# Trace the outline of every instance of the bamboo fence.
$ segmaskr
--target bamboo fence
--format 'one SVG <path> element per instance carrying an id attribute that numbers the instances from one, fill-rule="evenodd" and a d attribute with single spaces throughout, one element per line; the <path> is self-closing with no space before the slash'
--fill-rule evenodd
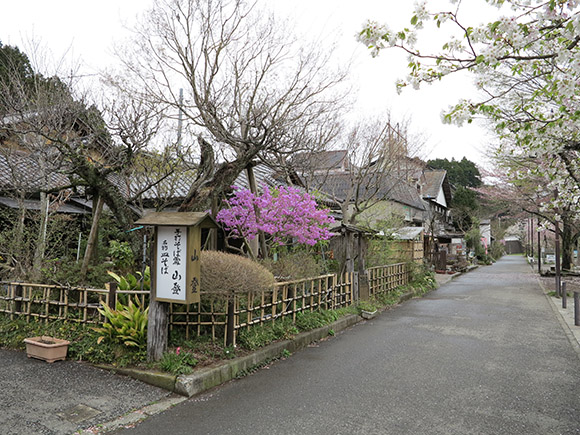
<path id="1" fill-rule="evenodd" d="M 187 340 L 194 337 L 205 336 L 211 336 L 212 340 L 224 338 L 226 333 L 228 301 L 226 298 L 218 298 L 213 295 L 201 292 L 200 297 L 200 302 L 187 305 L 171 303 L 169 307 L 169 318 L 168 322 L 170 331 L 178 331 L 184 334 Z"/>
<path id="2" fill-rule="evenodd" d="M 387 292 L 391 291 L 400 286 L 407 285 L 410 281 L 410 267 L 408 263 L 399 263 L 395 264 L 368 268 L 367 273 L 369 284 L 369 293 L 371 297 Z"/>
<path id="3" fill-rule="evenodd" d="M 396 251 L 397 258 L 407 261 L 412 261 L 416 263 L 422 263 L 424 256 L 424 248 L 423 241 L 411 240 L 394 240 L 393 243 L 394 250 Z"/>
<path id="4" fill-rule="evenodd" d="M 272 323 L 283 317 L 290 317 L 294 323 L 300 313 L 322 309 L 331 310 L 349 306 L 356 302 L 354 289 L 356 284 L 354 273 L 348 273 L 341 276 L 330 274 L 300 280 L 276 283 L 272 290 L 235 294 L 230 300 L 201 292 L 201 302 L 188 305 L 171 303 L 169 307 L 169 330 L 184 334 L 187 339 L 202 336 L 211 336 L 212 340 L 226 340 L 228 322 L 233 335 L 234 344 L 238 331 L 257 325 Z M 105 320 L 97 309 L 103 305 L 114 307 L 118 300 L 126 304 L 129 298 L 138 298 L 144 307 L 148 305 L 149 291 L 132 291 L 113 289 L 101 289 L 12 282 L 0 282 L 0 312 L 9 315 L 11 319 L 22 316 L 28 321 L 34 319 L 43 321 L 66 320 L 90 324 L 102 324 Z M 390 291 L 409 282 L 409 266 L 404 263 L 371 268 L 367 271 L 371 296 Z"/>
<path id="5" fill-rule="evenodd" d="M 291 317 L 294 323 L 297 314 L 301 312 L 312 311 L 319 309 L 335 309 L 353 304 L 353 274 L 345 274 L 340 280 L 336 274 L 329 274 L 316 277 L 293 281 L 276 283 L 272 290 L 236 294 L 230 299 L 218 299 L 202 292 L 200 303 L 185 305 L 171 304 L 169 312 L 169 324 L 170 330 L 181 330 L 187 339 L 193 336 L 210 334 L 213 340 L 223 337 L 225 342 L 228 319 L 232 322 L 233 338 L 234 344 L 238 331 L 244 328 L 248 329 L 254 325 L 272 323 L 283 317 Z"/>
<path id="6" fill-rule="evenodd" d="M 24 317 L 28 322 L 32 319 L 45 320 L 67 320 L 95 324 L 103 323 L 104 319 L 97 309 L 103 305 L 115 306 L 118 299 L 126 303 L 129 297 L 139 298 L 144 306 L 148 298 L 149 291 L 127 291 L 81 287 L 74 287 L 14 282 L 0 282 L 0 313 L 5 313 L 10 315 L 11 320 L 17 317 Z"/>
<path id="7" fill-rule="evenodd" d="M 337 275 L 333 274 L 324 275 L 312 278 L 276 283 L 272 291 L 236 296 L 234 305 L 235 325 L 236 329 L 247 328 L 253 325 L 273 322 L 278 318 L 288 316 L 294 322 L 298 313 L 320 309 L 331 310 L 353 304 L 352 289 L 352 273 L 346 273 L 340 281 Z"/>

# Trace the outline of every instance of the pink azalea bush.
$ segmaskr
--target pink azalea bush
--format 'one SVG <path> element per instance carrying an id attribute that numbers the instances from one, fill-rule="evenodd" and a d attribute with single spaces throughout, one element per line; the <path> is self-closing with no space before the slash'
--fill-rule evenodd
<path id="1" fill-rule="evenodd" d="M 216 219 L 220 223 L 236 237 L 245 237 L 250 240 L 255 238 L 260 230 L 269 235 L 275 243 L 282 244 L 285 239 L 294 238 L 299 243 L 311 245 L 315 245 L 318 241 L 330 238 L 328 224 L 334 222 L 327 209 L 317 209 L 315 200 L 311 195 L 297 188 L 280 186 L 273 192 L 266 186 L 262 186 L 262 194 L 253 194 L 249 189 L 237 189 L 234 196 L 224 202 L 228 205 L 217 214 Z M 255 215 L 258 209 L 259 218 Z"/>

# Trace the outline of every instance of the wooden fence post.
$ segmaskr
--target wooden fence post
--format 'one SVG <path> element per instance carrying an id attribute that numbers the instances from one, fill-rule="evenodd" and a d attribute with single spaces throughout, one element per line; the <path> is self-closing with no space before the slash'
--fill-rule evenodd
<path id="1" fill-rule="evenodd" d="M 368 281 L 365 274 L 362 274 L 358 272 L 353 273 L 352 287 L 353 301 L 358 301 L 362 294 L 365 294 L 368 299 L 369 290 Z"/>
<path id="2" fill-rule="evenodd" d="M 235 343 L 235 303 L 233 299 L 228 300 L 226 314 L 226 346 L 233 346 Z"/>
<path id="3" fill-rule="evenodd" d="M 113 310 L 117 309 L 116 308 L 116 298 L 117 290 L 118 286 L 116 282 L 105 283 L 106 288 L 108 291 L 108 306 Z"/>
<path id="4" fill-rule="evenodd" d="M 14 287 L 14 295 L 13 293 L 14 301 L 14 307 L 13 314 L 22 312 L 22 300 L 23 292 L 22 285 L 18 284 Z"/>
<path id="5" fill-rule="evenodd" d="M 159 361 L 167 348 L 168 341 L 169 303 L 156 300 L 156 295 L 155 286 L 151 285 L 150 296 L 147 335 L 147 357 L 149 361 Z"/>

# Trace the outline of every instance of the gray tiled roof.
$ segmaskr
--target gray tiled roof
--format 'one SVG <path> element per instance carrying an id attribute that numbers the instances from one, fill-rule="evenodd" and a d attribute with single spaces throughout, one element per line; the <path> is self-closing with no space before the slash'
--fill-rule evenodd
<path id="1" fill-rule="evenodd" d="M 299 172 L 326 171 L 335 171 L 348 168 L 348 152 L 345 150 L 336 150 L 334 151 L 324 151 L 304 153 L 300 153 L 292 158 L 291 163 L 295 170 Z"/>
<path id="2" fill-rule="evenodd" d="M 0 197 L 0 204 L 12 208 L 17 209 L 23 206 L 25 209 L 32 210 L 40 210 L 40 200 L 29 200 L 27 199 L 19 201 L 15 199 L 6 197 Z M 54 211 L 65 213 L 80 214 L 87 214 L 90 212 L 84 207 L 80 207 L 76 205 L 72 202 L 62 204 L 62 203 L 55 204 L 55 209 L 53 210 L 51 207 L 51 211 Z"/>
<path id="3" fill-rule="evenodd" d="M 443 190 L 448 208 L 452 199 L 451 188 L 447 180 L 447 174 L 446 170 L 430 170 L 428 171 L 424 171 L 423 175 L 424 179 L 423 192 L 423 198 L 427 200 L 436 200 L 440 191 Z"/>
<path id="4" fill-rule="evenodd" d="M 175 172 L 165 178 L 159 183 L 140 194 L 143 199 L 147 200 L 159 198 L 166 198 L 181 199 L 185 198 L 192 184 L 195 180 L 195 172 L 192 170 L 186 170 Z M 134 174 L 125 182 L 130 185 L 128 188 L 130 192 L 129 196 L 132 196 L 139 192 L 146 187 L 151 180 L 144 174 Z"/>
<path id="5" fill-rule="evenodd" d="M 366 177 L 359 185 L 359 200 L 379 199 L 389 200 L 413 207 L 419 210 L 426 210 L 418 191 L 402 180 L 391 176 L 383 176 L 375 174 Z M 313 187 L 327 194 L 331 197 L 340 202 L 344 201 L 350 196 L 349 193 L 353 189 L 352 174 L 345 172 L 340 173 L 333 173 L 318 177 L 313 180 Z"/>
<path id="6" fill-rule="evenodd" d="M 52 189 L 56 189 L 67 186 L 70 182 L 67 176 L 55 170 L 47 169 L 44 174 L 39 169 L 39 162 L 32 154 L 21 151 L 13 150 L 3 150 L 0 154 L 0 189 L 5 191 L 19 189 L 29 192 L 37 192 L 41 190 Z"/>
<path id="7" fill-rule="evenodd" d="M 425 181 L 423 188 L 423 197 L 427 199 L 436 199 L 442 186 L 444 180 L 446 176 L 446 170 L 430 170 L 423 173 Z"/>
<path id="8" fill-rule="evenodd" d="M 281 180 L 276 176 L 276 171 L 268 166 L 264 164 L 260 163 L 253 167 L 254 175 L 258 189 L 264 184 L 270 187 L 274 187 L 287 184 Z M 236 179 L 233 185 L 241 189 L 249 189 L 249 185 L 247 175 L 247 171 L 243 170 Z"/>

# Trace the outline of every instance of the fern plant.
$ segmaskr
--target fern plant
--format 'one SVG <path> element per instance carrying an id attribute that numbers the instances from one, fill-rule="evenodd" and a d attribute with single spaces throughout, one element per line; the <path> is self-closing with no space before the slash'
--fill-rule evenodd
<path id="1" fill-rule="evenodd" d="M 102 335 L 98 337 L 97 343 L 101 343 L 104 340 L 123 345 L 127 347 L 142 349 L 146 347 L 147 341 L 147 323 L 149 306 L 144 310 L 138 300 L 135 304 L 130 299 L 128 305 L 124 305 L 119 302 L 117 302 L 115 311 L 106 305 L 98 309 L 99 313 L 104 316 L 108 321 L 101 326 L 93 329 Z"/>

